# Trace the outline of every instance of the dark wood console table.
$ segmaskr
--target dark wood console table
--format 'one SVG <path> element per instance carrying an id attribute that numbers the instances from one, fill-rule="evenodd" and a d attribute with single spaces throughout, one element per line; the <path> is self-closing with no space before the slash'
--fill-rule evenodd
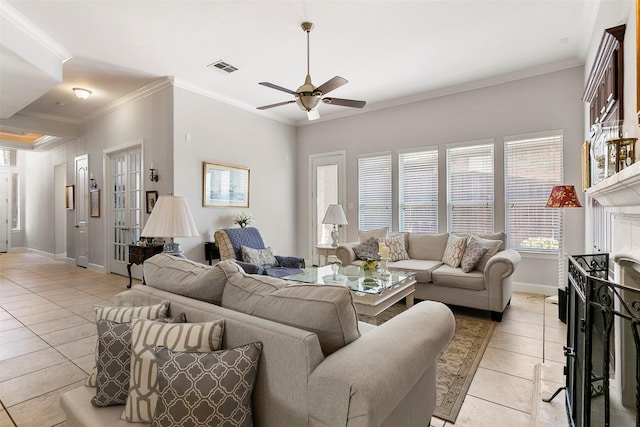
<path id="1" fill-rule="evenodd" d="M 138 246 L 140 245 L 128 245 L 129 258 L 129 262 L 127 265 L 127 269 L 129 277 L 129 283 L 127 288 L 131 288 L 132 284 L 132 280 L 131 267 L 134 264 L 139 265 L 143 264 L 145 260 L 155 255 L 163 252 L 164 245 Z M 144 274 L 143 276 L 143 285 L 144 283 Z"/>
<path id="2" fill-rule="evenodd" d="M 215 242 L 204 242 L 205 248 L 205 259 L 208 261 L 209 265 L 212 265 L 212 260 L 221 258 L 220 257 L 220 255 L 219 250 Z"/>

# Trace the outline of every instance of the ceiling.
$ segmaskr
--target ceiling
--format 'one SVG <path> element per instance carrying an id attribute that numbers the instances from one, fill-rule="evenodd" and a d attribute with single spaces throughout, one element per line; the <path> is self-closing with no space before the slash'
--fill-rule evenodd
<path id="1" fill-rule="evenodd" d="M 18 17 L 28 32 L 36 31 L 72 58 L 66 61 L 59 55 L 63 79 L 51 83 L 46 75 L 46 88 L 35 101 L 26 96 L 18 115 L 3 117 L 2 128 L 10 127 L 19 115 L 15 129 L 28 128 L 26 117 L 80 124 L 122 97 L 168 75 L 174 84 L 291 125 L 307 125 L 306 114 L 293 104 L 259 112 L 256 107 L 293 99 L 292 95 L 258 85 L 263 80 L 295 91 L 303 83 L 306 72 L 306 37 L 299 25 L 306 20 L 316 24 L 310 35 L 310 74 L 316 86 L 339 74 L 350 82 L 332 92 L 330 96 L 368 101 L 364 110 L 320 104 L 321 121 L 583 64 L 585 60 L 600 0 L 408 1 L 301 1 L 182 1 L 178 0 L 130 1 L 0 1 L 0 7 Z M 8 100 L 10 89 L 28 74 L 35 87 L 43 84 L 37 73 L 14 73 L 3 65 L 0 96 Z M 17 58 L 5 24 L 0 31 L 2 62 Z M 88 100 L 79 101 L 70 90 L 78 85 L 94 92 Z M 220 59 L 239 69 L 231 74 L 207 66 Z"/>

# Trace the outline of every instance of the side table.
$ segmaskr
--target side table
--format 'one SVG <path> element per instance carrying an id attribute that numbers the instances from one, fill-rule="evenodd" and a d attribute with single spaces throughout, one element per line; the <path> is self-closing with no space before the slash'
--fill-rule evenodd
<path id="1" fill-rule="evenodd" d="M 334 247 L 329 244 L 320 244 L 315 246 L 316 251 L 318 254 L 319 262 L 319 266 L 321 267 L 326 265 L 328 261 L 328 257 L 336 254 L 337 247 Z M 321 262 L 322 258 L 320 257 L 324 257 L 324 262 Z"/>
<path id="2" fill-rule="evenodd" d="M 129 277 L 129 283 L 127 288 L 131 288 L 132 284 L 132 280 L 131 267 L 134 264 L 139 265 L 143 264 L 145 260 L 155 255 L 163 252 L 164 245 L 152 245 L 146 246 L 132 245 L 128 245 L 129 258 L 129 262 L 127 265 L 127 269 Z M 143 285 L 144 283 L 144 274 L 143 277 Z"/>
<path id="3" fill-rule="evenodd" d="M 212 265 L 212 260 L 215 259 L 219 259 L 220 255 L 219 250 L 215 242 L 214 242 L 206 241 L 208 242 L 204 242 L 205 248 L 205 259 L 208 261 L 209 265 Z"/>

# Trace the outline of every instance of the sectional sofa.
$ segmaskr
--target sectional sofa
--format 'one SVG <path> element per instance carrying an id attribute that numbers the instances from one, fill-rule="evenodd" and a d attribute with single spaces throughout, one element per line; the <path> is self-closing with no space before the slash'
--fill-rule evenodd
<path id="1" fill-rule="evenodd" d="M 293 284 L 277 278 L 247 274 L 233 261 L 223 261 L 212 267 L 161 254 L 145 261 L 144 269 L 147 286 L 137 285 L 115 297 L 115 306 L 147 306 L 168 300 L 170 315 L 185 313 L 188 323 L 224 319 L 222 348 L 227 349 L 255 342 L 263 343 L 252 397 L 253 426 L 373 426 L 404 427 L 429 425 L 436 398 L 436 364 L 438 357 L 453 336 L 455 325 L 453 314 L 444 304 L 428 301 L 416 305 L 380 326 L 359 323 L 350 292 L 342 286 Z M 61 402 L 69 426 L 136 426 L 122 419 L 123 405 L 98 408 L 89 403 L 96 389 L 83 386 L 63 394 Z"/>
<path id="2" fill-rule="evenodd" d="M 507 238 L 506 233 L 497 233 L 474 235 L 467 233 L 441 233 L 437 234 L 415 233 L 397 233 L 391 236 L 386 236 L 386 229 L 361 234 L 360 241 L 339 245 L 335 253 L 343 265 L 352 264 L 359 265 L 362 259 L 357 254 L 359 248 L 372 239 L 395 248 L 396 257 L 387 265 L 389 269 L 411 270 L 416 272 L 416 288 L 414 296 L 416 299 L 438 301 L 448 304 L 490 311 L 494 321 L 501 321 L 503 313 L 511 298 L 513 290 L 512 276 L 521 259 L 519 253 L 504 246 Z M 478 245 L 489 247 L 468 272 L 463 271 L 462 263 L 471 250 L 472 244 L 476 249 Z M 369 256 L 376 256 L 377 248 L 374 253 L 368 252 Z"/>

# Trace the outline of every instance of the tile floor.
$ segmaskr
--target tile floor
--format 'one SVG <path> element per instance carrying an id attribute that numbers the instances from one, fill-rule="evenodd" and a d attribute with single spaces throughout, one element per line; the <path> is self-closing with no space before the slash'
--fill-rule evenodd
<path id="1" fill-rule="evenodd" d="M 19 426 L 65 426 L 65 417 L 58 404 L 59 395 L 81 385 L 92 367 L 96 332 L 93 322 L 92 304 L 110 304 L 113 295 L 125 289 L 128 278 L 119 275 L 96 273 L 29 252 L 0 253 L 0 403 L 0 427 Z M 562 380 L 564 326 L 557 318 L 557 307 L 540 295 L 516 293 L 501 322 L 497 325 L 465 400 L 455 426 L 534 426 L 544 419 L 544 425 L 567 426 L 566 419 L 562 417 L 563 396 L 558 396 L 552 404 L 533 404 L 537 386 L 545 397 Z M 552 381 L 540 386 L 534 379 L 535 367 L 544 362 L 543 378 Z M 448 427 L 454 425 L 433 417 L 432 427 Z"/>

